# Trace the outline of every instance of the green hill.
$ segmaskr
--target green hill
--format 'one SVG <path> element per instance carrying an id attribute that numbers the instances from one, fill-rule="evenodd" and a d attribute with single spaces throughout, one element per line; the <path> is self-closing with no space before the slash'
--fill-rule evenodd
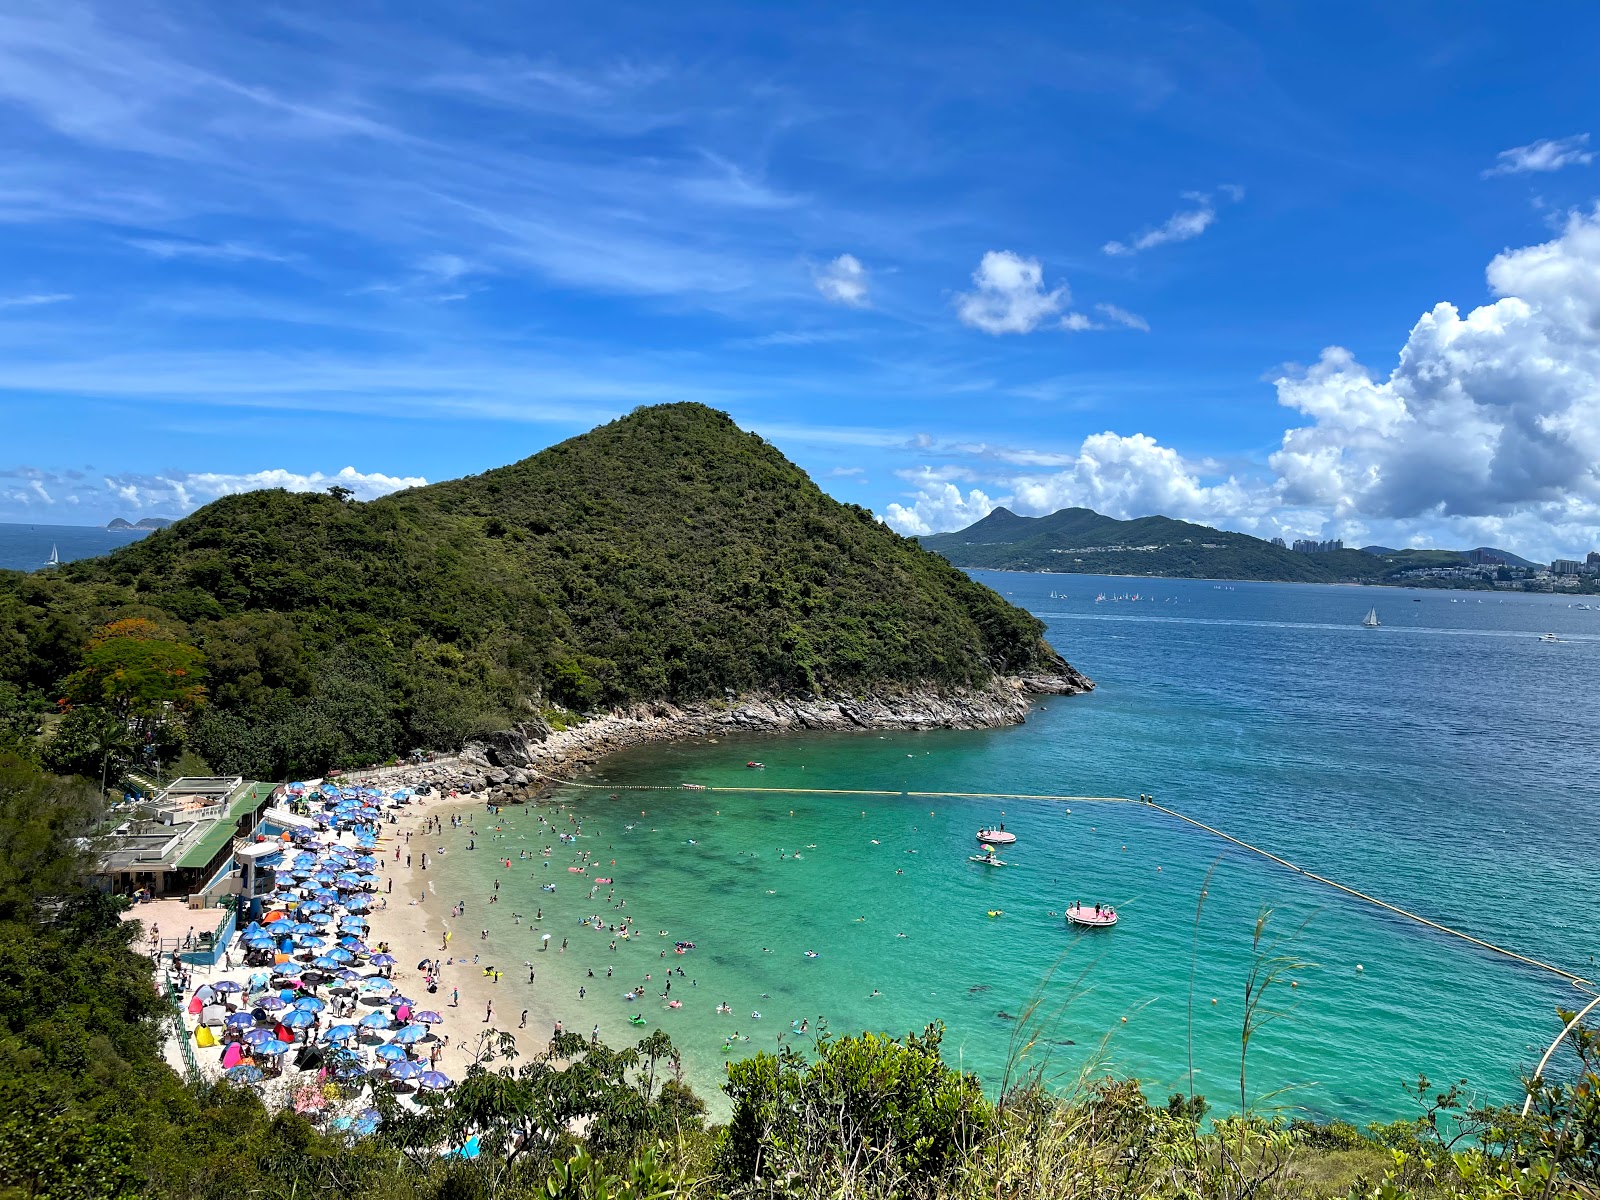
<path id="1" fill-rule="evenodd" d="M 208 696 L 191 743 L 213 766 L 262 776 L 379 759 L 418 746 L 441 747 L 528 716 L 550 702 L 581 710 L 638 700 L 718 698 L 733 693 L 814 694 L 984 684 L 998 674 L 1060 669 L 1036 620 L 859 509 L 830 499 L 773 447 L 708 407 L 680 404 L 647 408 L 507 467 L 366 502 L 273 490 L 226 497 L 108 557 L 76 562 L 48 576 L 0 575 L 0 627 L 16 628 L 23 643 L 9 659 L 0 644 L 0 679 L 48 698 L 72 670 L 91 629 L 115 617 L 146 615 L 203 652 Z"/>
<path id="2" fill-rule="evenodd" d="M 1296 552 L 1252 536 L 1158 516 L 1121 521 L 1084 508 L 1068 508 L 1037 518 L 1022 517 L 1002 507 L 963 531 L 921 537 L 920 542 L 960 567 L 1049 572 L 1326 583 L 1380 583 L 1397 581 L 1402 572 L 1426 567 L 1459 566 L 1468 562 L 1468 555 L 1456 551 L 1421 549 L 1399 550 L 1377 546 L 1312 554 Z M 1500 556 L 1524 565 L 1524 560 L 1496 551 Z"/>
<path id="3" fill-rule="evenodd" d="M 1250 536 L 1158 516 L 1123 521 L 1083 508 L 1068 508 L 1043 517 L 1026 518 L 1001 507 L 965 530 L 921 538 L 922 544 L 963 567 L 1058 572 L 1325 582 L 1333 578 L 1316 556 L 1297 553 Z"/>

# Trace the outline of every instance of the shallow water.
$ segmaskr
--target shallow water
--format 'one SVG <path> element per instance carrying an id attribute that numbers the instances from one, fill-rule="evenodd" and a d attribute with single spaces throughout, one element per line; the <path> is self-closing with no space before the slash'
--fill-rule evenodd
<path id="1" fill-rule="evenodd" d="M 532 960 L 567 1026 L 620 1042 L 640 1033 L 625 1018 L 637 1010 L 685 1049 L 691 1081 L 712 1091 L 724 1062 L 795 1036 L 790 1021 L 899 1033 L 944 1020 L 947 1053 L 997 1086 L 1014 1054 L 1019 1015 L 1040 998 L 1032 1062 L 1066 1080 L 1090 1061 L 1142 1078 L 1157 1097 L 1186 1086 L 1191 1036 L 1196 1088 L 1221 1107 L 1238 1105 L 1242 995 L 1256 916 L 1267 905 L 1278 951 L 1304 962 L 1266 1000 L 1284 1013 L 1252 1042 L 1246 1087 L 1251 1100 L 1300 1084 L 1275 1102 L 1361 1122 L 1410 1115 L 1400 1084 L 1421 1070 L 1436 1079 L 1469 1078 L 1481 1099 L 1515 1099 L 1517 1078 L 1558 1029 L 1553 1009 L 1579 995 L 1570 984 L 1338 893 L 1141 805 L 870 796 L 570 790 L 561 796 L 584 821 L 575 847 L 556 845 L 529 810 L 509 809 L 502 841 L 478 821 L 478 853 L 448 855 L 435 879 L 442 899 L 477 898 L 465 924 L 490 927 L 492 952 L 510 964 Z M 834 788 L 1130 796 L 1142 793 L 1304 866 L 1474 935 L 1594 978 L 1600 845 L 1596 695 L 1600 695 L 1600 614 L 1562 598 L 1281 585 L 977 574 L 1048 622 L 1051 641 L 1101 685 L 1091 696 L 1047 699 L 1024 726 L 997 731 L 806 736 L 650 747 L 609 758 L 586 783 Z M 1020 836 L 1005 870 L 968 864 L 978 826 L 1001 819 Z M 1056 914 L 1076 899 L 1116 903 L 1123 919 L 1115 930 L 1073 934 Z M 642 935 L 618 944 L 577 922 L 590 913 L 634 917 Z M 617 883 L 589 899 L 589 882 L 565 868 L 585 849 Z M 683 968 L 670 1011 L 657 996 L 667 964 Z M 543 954 L 527 920 L 540 907 L 554 948 Z M 515 859 L 554 843 L 550 866 Z M 1367 631 L 1358 620 L 1376 602 L 1384 626 Z M 641 1002 L 620 994 L 651 973 Z M 1095 604 L 1098 593 L 1156 598 Z M 503 901 L 481 905 L 497 874 Z M 1196 902 L 1214 870 L 1197 930 Z"/>

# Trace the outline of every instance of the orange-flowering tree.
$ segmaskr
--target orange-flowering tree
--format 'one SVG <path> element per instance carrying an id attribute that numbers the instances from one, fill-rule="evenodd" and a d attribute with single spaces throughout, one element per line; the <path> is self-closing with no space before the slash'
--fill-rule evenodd
<path id="1" fill-rule="evenodd" d="M 70 703 L 100 705 L 130 720 L 160 719 L 171 713 L 188 714 L 203 704 L 205 695 L 204 655 L 196 648 L 179 640 L 176 635 L 145 618 L 126 618 L 104 626 L 91 637 L 82 654 L 79 669 L 65 681 Z"/>

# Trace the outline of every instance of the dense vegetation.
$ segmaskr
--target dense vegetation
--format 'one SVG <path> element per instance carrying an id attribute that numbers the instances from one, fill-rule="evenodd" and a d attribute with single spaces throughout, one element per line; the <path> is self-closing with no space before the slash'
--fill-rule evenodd
<path id="1" fill-rule="evenodd" d="M 921 544 L 962 567 L 1051 572 L 1326 583 L 1392 583 L 1405 571 L 1423 567 L 1465 565 L 1466 554 L 1445 550 L 1348 549 L 1314 554 L 1296 552 L 1252 536 L 1158 516 L 1122 521 L 1082 508 L 1067 508 L 1039 518 L 1022 517 L 1002 507 L 964 530 L 920 538 Z"/>
<path id="2" fill-rule="evenodd" d="M 138 923 L 119 921 L 118 903 L 87 886 L 77 836 L 94 826 L 94 792 L 0 752 L 0 1200 L 275 1200 L 327 1194 L 346 1200 L 827 1200 L 849 1197 L 918 1200 L 1237 1200 L 1324 1196 L 1369 1200 L 1600 1197 L 1600 1035 L 1578 1025 L 1561 1066 L 1562 1082 L 1531 1083 L 1532 1113 L 1464 1108 L 1457 1090 L 1417 1083 L 1418 1119 L 1366 1130 L 1253 1111 L 1207 1123 L 1204 1098 L 1182 1094 L 1153 1106 L 1135 1083 L 1090 1074 L 1047 1087 L 1048 1066 L 1032 1064 L 1028 1046 L 1047 1043 L 1029 1017 L 1022 1023 L 1014 1077 L 987 1096 L 973 1077 L 944 1063 L 938 1026 L 899 1041 L 876 1035 L 820 1038 L 815 1056 L 761 1054 L 729 1069 L 727 1125 L 708 1125 L 703 1103 L 676 1079 L 674 1046 L 659 1030 L 622 1050 L 563 1034 L 547 1054 L 519 1060 L 510 1039 L 489 1031 L 478 1044 L 478 1061 L 452 1091 L 403 1108 L 381 1085 L 324 1086 L 319 1099 L 331 1105 L 320 1124 L 245 1087 L 180 1077 L 163 1061 L 161 1039 L 172 1023 L 151 982 L 151 963 L 130 948 L 140 942 Z M 333 1115 L 378 1108 L 374 1132 L 360 1139 L 333 1132 Z M 478 1155 L 458 1153 L 475 1138 Z"/>
<path id="3" fill-rule="evenodd" d="M 531 716 L 550 703 L 581 710 L 638 700 L 719 698 L 731 692 L 834 693 L 924 685 L 962 686 L 1055 661 L 1037 621 L 874 519 L 865 509 L 834 502 L 774 448 L 710 408 L 682 403 L 645 409 L 510 466 L 360 504 L 344 496 L 262 491 L 224 498 L 114 554 L 39 574 L 0 573 L 0 724 L 25 725 L 69 695 L 96 629 L 135 617 L 149 623 L 143 651 L 171 657 L 174 646 L 193 646 L 204 690 L 185 725 L 189 747 L 214 767 L 264 778 L 379 760 L 420 747 L 439 748 Z M 96 729 L 72 728 L 51 765 L 92 775 L 102 745 Z"/>

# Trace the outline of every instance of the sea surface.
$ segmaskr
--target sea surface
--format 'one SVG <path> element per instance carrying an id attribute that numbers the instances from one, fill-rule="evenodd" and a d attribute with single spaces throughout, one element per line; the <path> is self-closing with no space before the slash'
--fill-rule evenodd
<path id="1" fill-rule="evenodd" d="M 144 536 L 148 530 L 114 532 L 98 526 L 0 523 L 0 569 L 33 571 L 43 567 L 50 555 L 52 547 L 56 547 L 61 563 L 107 554 Z"/>
<path id="2" fill-rule="evenodd" d="M 1582 1003 L 1574 985 L 1334 890 L 1140 804 L 906 796 L 907 791 L 1139 797 L 1140 793 L 1312 870 L 1464 932 L 1594 979 L 1600 942 L 1600 608 L 1557 596 L 974 572 L 977 577 L 1047 622 L 1050 641 L 1100 685 L 1091 695 L 1045 699 L 1023 726 L 991 731 L 744 738 L 639 749 L 612 757 L 559 797 L 567 809 L 507 809 L 499 834 L 482 816 L 448 839 L 433 881 L 444 903 L 468 899 L 471 948 L 510 972 L 529 962 L 568 1028 L 622 1042 L 646 1031 L 626 1023 L 635 1011 L 684 1049 L 690 1082 L 714 1092 L 725 1061 L 827 1030 L 901 1033 L 944 1021 L 946 1057 L 976 1071 L 993 1091 L 1018 1070 L 1038 1069 L 1064 1088 L 1086 1071 L 1137 1076 L 1157 1099 L 1193 1086 L 1221 1110 L 1239 1107 L 1244 995 L 1258 920 L 1266 915 L 1259 955 L 1281 978 L 1267 990 L 1245 1066 L 1248 1103 L 1364 1122 L 1415 1115 L 1401 1087 L 1422 1072 L 1438 1082 L 1466 1079 L 1478 1101 L 1519 1100 L 1518 1079 L 1560 1028 L 1555 1008 Z M 1020 837 L 1004 870 L 969 864 L 978 827 L 1001 820 Z M 1059 915 L 1074 900 L 1115 903 L 1122 919 L 1114 930 L 1073 933 Z M 684 792 L 682 785 L 885 790 L 885 795 Z M 609 924 L 631 915 L 640 935 L 621 942 L 578 922 L 596 912 Z M 500 1012 L 530 993 L 525 974 L 512 974 Z M 566 830 L 582 820 L 576 843 L 559 844 L 539 816 Z M 585 877 L 567 871 L 582 850 L 598 864 Z M 658 996 L 668 966 L 674 974 L 673 1010 Z M 640 1001 L 622 995 L 650 974 Z M 1359 623 L 1375 604 L 1382 627 Z"/>

